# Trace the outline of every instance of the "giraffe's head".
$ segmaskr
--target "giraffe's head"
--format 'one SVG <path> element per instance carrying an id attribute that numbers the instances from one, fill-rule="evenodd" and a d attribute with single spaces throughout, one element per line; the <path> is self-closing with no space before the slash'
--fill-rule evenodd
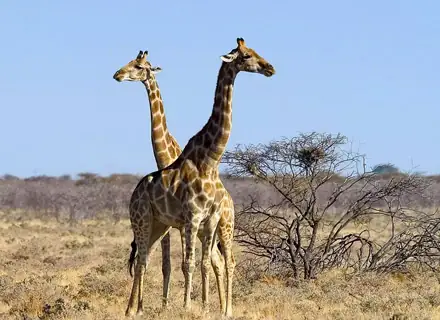
<path id="1" fill-rule="evenodd" d="M 125 65 L 116 72 L 113 77 L 117 82 L 126 81 L 146 81 L 150 79 L 153 75 L 163 70 L 159 67 L 153 67 L 147 59 L 148 51 L 143 51 L 145 52 L 140 51 L 136 58 Z"/>
<path id="2" fill-rule="evenodd" d="M 248 72 L 259 73 L 269 77 L 275 74 L 275 70 L 273 66 L 263 58 L 259 55 L 252 49 L 246 46 L 245 42 L 243 38 L 237 38 L 237 42 L 238 46 L 229 53 L 220 57 L 226 63 L 233 64 L 237 71 L 244 71 Z"/>

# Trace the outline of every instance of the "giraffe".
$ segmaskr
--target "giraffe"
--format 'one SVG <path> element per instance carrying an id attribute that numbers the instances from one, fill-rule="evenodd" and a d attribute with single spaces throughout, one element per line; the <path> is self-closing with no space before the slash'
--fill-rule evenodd
<path id="1" fill-rule="evenodd" d="M 232 122 L 232 92 L 236 75 L 241 71 L 259 73 L 269 77 L 276 73 L 274 67 L 252 49 L 246 46 L 244 39 L 237 37 L 237 47 L 221 57 L 222 63 L 218 76 L 212 113 L 204 127 L 191 138 L 178 158 L 167 167 L 144 176 L 133 191 L 129 207 L 131 224 L 134 237 L 129 261 L 132 266 L 136 258 L 135 271 L 132 288 L 126 311 L 127 316 L 134 316 L 134 306 L 137 301 L 137 313 L 142 315 L 143 303 L 143 278 L 151 255 L 158 243 L 171 227 L 184 228 L 185 247 L 184 270 L 185 281 L 184 300 L 184 309 L 190 309 L 191 305 L 190 296 L 192 288 L 192 278 L 195 267 L 195 244 L 202 221 L 201 233 L 203 234 L 201 271 L 202 275 L 202 299 L 204 307 L 208 303 L 209 276 L 208 271 L 215 233 L 218 229 L 220 242 L 224 250 L 227 284 L 226 316 L 232 316 L 232 275 L 233 271 L 231 253 L 222 241 L 222 233 L 230 231 L 218 226 L 225 189 L 219 177 L 218 167 L 229 138 Z"/>
<path id="2" fill-rule="evenodd" d="M 119 82 L 124 81 L 141 81 L 144 85 L 147 91 L 150 106 L 151 136 L 154 154 L 157 166 L 159 170 L 165 168 L 176 160 L 181 153 L 181 149 L 175 138 L 171 134 L 168 129 L 163 106 L 163 102 L 155 74 L 161 71 L 161 67 L 153 67 L 149 61 L 147 61 L 148 51 L 140 51 L 136 58 L 125 65 L 114 74 L 113 78 Z M 163 302 L 164 306 L 168 305 L 169 289 L 171 269 L 170 252 L 170 237 L 169 232 L 161 239 L 162 255 L 163 295 Z M 221 310 L 224 312 L 225 306 L 224 279 L 224 264 L 219 250 L 216 245 L 213 249 L 211 261 L 213 266 L 216 277 Z M 229 193 L 225 191 L 225 198 L 222 203 L 223 209 L 219 224 L 223 229 L 234 230 L 234 205 L 231 197 Z M 229 237 L 224 239 L 225 244 L 232 245 L 232 241 L 227 241 L 232 233 L 225 233 Z M 183 265 L 185 249 L 182 244 L 182 270 L 183 270 Z M 184 231 L 180 228 L 182 243 L 184 245 Z M 200 240 L 202 240 L 202 234 L 199 235 Z"/>

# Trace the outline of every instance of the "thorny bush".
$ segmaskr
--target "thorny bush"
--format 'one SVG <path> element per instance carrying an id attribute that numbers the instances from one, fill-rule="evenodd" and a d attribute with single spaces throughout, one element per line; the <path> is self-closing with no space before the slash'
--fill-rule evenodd
<path id="1" fill-rule="evenodd" d="M 440 253 L 440 220 L 435 213 L 422 212 L 415 209 L 414 201 L 427 196 L 429 180 L 416 174 L 399 174 L 384 180 L 377 174 L 365 171 L 365 164 L 361 155 L 349 151 L 347 140 L 343 135 L 311 133 L 288 139 L 283 139 L 266 144 L 238 146 L 232 151 L 226 152 L 223 161 L 228 167 L 228 174 L 233 178 L 250 177 L 267 186 L 278 195 L 272 203 L 262 203 L 258 197 L 250 196 L 248 201 L 236 209 L 236 239 L 266 272 L 286 275 L 290 275 L 295 279 L 304 278 L 309 280 L 328 268 L 341 267 L 353 271 L 372 271 L 385 272 L 405 269 L 411 264 L 423 265 L 437 270 Z"/>

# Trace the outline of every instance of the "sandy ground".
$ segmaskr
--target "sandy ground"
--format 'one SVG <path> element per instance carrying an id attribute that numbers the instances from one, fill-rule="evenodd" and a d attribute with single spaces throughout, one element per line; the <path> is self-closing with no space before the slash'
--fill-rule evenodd
<path id="1" fill-rule="evenodd" d="M 126 267 L 132 235 L 128 220 L 124 220 L 116 224 L 109 221 L 91 220 L 72 225 L 48 221 L 34 220 L 18 222 L 0 218 L 0 319 L 124 319 L 124 313 L 131 286 L 131 280 Z M 277 279 L 266 277 L 254 282 L 247 281 L 237 270 L 234 286 L 234 319 L 390 319 L 394 315 L 394 319 L 440 319 L 440 283 L 433 274 L 408 274 L 348 276 L 337 270 L 322 275 L 316 280 L 292 287 Z M 189 312 L 183 311 L 183 278 L 180 268 L 180 249 L 178 233 L 173 229 L 171 304 L 168 310 L 161 309 L 162 279 L 160 249 L 153 255 L 145 280 L 145 309 L 143 319 L 220 319 L 217 295 L 213 274 L 211 278 L 211 312 L 203 315 L 201 308 L 200 270 L 195 273 L 193 310 Z M 236 246 L 237 260 L 240 261 L 240 248 Z"/>

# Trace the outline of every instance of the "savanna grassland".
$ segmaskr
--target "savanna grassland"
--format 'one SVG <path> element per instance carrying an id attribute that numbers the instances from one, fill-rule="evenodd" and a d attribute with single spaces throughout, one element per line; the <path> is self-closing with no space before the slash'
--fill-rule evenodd
<path id="1" fill-rule="evenodd" d="M 131 287 L 131 279 L 126 268 L 132 234 L 126 211 L 127 199 L 135 185 L 135 177 L 112 177 L 112 185 L 89 176 L 85 179 L 73 181 L 66 177 L 55 179 L 42 178 L 27 180 L 2 180 L 0 185 L 2 204 L 0 216 L 0 319 L 123 319 L 127 301 Z M 440 319 L 440 286 L 438 277 L 434 272 L 415 269 L 381 274 L 370 272 L 358 274 L 344 271 L 338 268 L 325 271 L 312 280 L 292 281 L 288 278 L 260 273 L 257 277 L 245 262 L 249 258 L 238 243 L 235 248 L 237 264 L 234 286 L 234 319 L 392 319 Z M 220 319 L 218 302 L 213 272 L 211 278 L 210 313 L 204 314 L 201 308 L 201 294 L 200 269 L 196 268 L 193 298 L 193 310 L 187 313 L 183 309 L 183 276 L 180 269 L 180 249 L 179 236 L 176 230 L 172 230 L 172 277 L 170 306 L 166 311 L 161 308 L 162 281 L 160 248 L 153 255 L 145 280 L 145 309 L 143 319 Z M 247 182 L 239 181 L 229 181 L 229 187 L 234 193 L 236 205 L 246 198 Z M 371 225 L 380 225 L 381 221 L 370 220 Z M 434 204 L 421 202 L 420 207 Z M 200 251 L 198 247 L 197 255 L 199 268 Z M 380 237 L 388 230 L 382 227 Z M 430 190 L 435 193 L 438 187 L 434 187 Z"/>

